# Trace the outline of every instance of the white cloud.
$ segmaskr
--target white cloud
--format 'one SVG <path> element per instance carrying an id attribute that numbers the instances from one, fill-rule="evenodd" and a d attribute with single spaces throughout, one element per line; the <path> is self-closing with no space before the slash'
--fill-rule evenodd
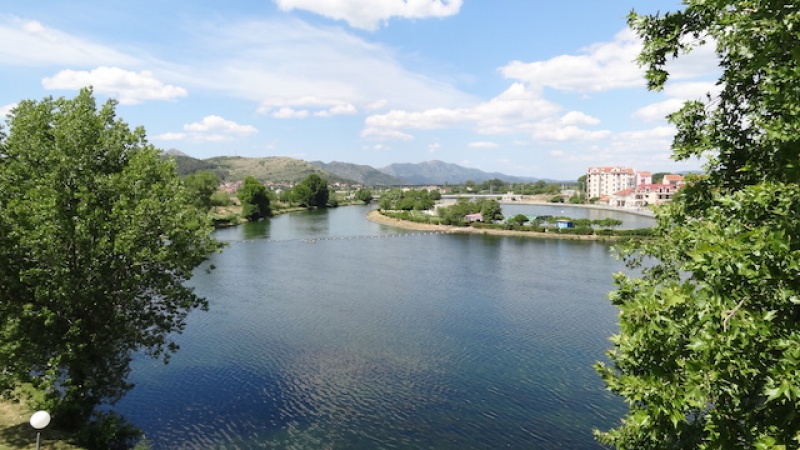
<path id="1" fill-rule="evenodd" d="M 187 134 L 183 133 L 168 132 L 166 133 L 159 134 L 151 138 L 155 140 L 174 141 L 179 140 L 183 140 L 187 138 Z"/>
<path id="2" fill-rule="evenodd" d="M 562 125 L 596 125 L 600 123 L 599 119 L 578 111 L 570 111 L 561 117 L 559 121 Z"/>
<path id="3" fill-rule="evenodd" d="M 288 107 L 282 107 L 277 111 L 272 113 L 271 115 L 273 118 L 284 119 L 305 118 L 309 116 L 309 110 L 296 110 L 292 108 Z"/>
<path id="4" fill-rule="evenodd" d="M 637 110 L 632 115 L 633 118 L 649 122 L 658 121 L 663 120 L 666 116 L 679 110 L 684 105 L 684 100 L 674 98 L 648 105 Z"/>
<path id="5" fill-rule="evenodd" d="M 314 115 L 322 117 L 328 117 L 342 115 L 352 115 L 358 112 L 357 108 L 351 104 L 340 104 L 332 107 L 326 110 L 315 112 Z"/>
<path id="6" fill-rule="evenodd" d="M 619 88 L 644 86 L 644 72 L 634 61 L 643 46 L 640 41 L 632 31 L 626 29 L 618 33 L 613 41 L 594 44 L 586 48 L 578 55 L 562 55 L 548 60 L 528 63 L 514 61 L 499 69 L 505 77 L 526 82 L 535 87 L 549 87 L 563 91 L 596 92 Z"/>
<path id="7" fill-rule="evenodd" d="M 595 141 L 607 138 L 612 135 L 609 130 L 586 130 L 573 125 L 563 126 L 559 126 L 555 124 L 546 122 L 542 122 L 535 125 L 532 130 L 532 135 L 534 139 L 546 141 Z"/>
<path id="8" fill-rule="evenodd" d="M 217 115 L 211 115 L 204 117 L 201 121 L 183 125 L 184 132 L 169 132 L 158 135 L 152 138 L 156 140 L 170 141 L 185 140 L 195 142 L 214 142 L 225 141 L 248 136 L 259 132 L 256 128 L 250 125 L 242 125 Z"/>
<path id="9" fill-rule="evenodd" d="M 444 108 L 437 108 L 418 112 L 394 110 L 382 115 L 373 115 L 366 118 L 365 123 L 368 129 L 393 129 L 406 128 L 426 130 L 437 129 L 452 126 L 464 120 L 467 113 L 467 110 L 460 110 Z"/>
<path id="10" fill-rule="evenodd" d="M 2 119 L 6 117 L 17 105 L 15 102 L 14 104 L 10 104 L 2 106 L 0 106 L 0 122 L 2 122 Z"/>
<path id="11" fill-rule="evenodd" d="M 651 141 L 655 140 L 662 141 L 666 139 L 671 140 L 677 130 L 672 126 L 661 126 L 650 129 L 624 132 L 618 134 L 618 139 L 630 141 Z"/>
<path id="12" fill-rule="evenodd" d="M 257 129 L 250 125 L 241 125 L 217 115 L 210 115 L 205 117 L 199 122 L 184 125 L 184 130 L 192 132 L 218 132 L 235 135 L 245 136 L 257 133 Z"/>
<path id="13" fill-rule="evenodd" d="M 380 99 L 367 105 L 366 108 L 370 110 L 375 110 L 382 109 L 388 105 L 388 100 L 384 99 Z"/>
<path id="14" fill-rule="evenodd" d="M 115 67 L 100 67 L 90 71 L 83 71 L 63 70 L 52 77 L 43 79 L 42 84 L 45 89 L 79 89 L 91 85 L 97 93 L 101 93 L 117 98 L 121 104 L 136 104 L 146 100 L 169 100 L 188 95 L 186 90 L 180 87 L 165 84 L 154 77 L 152 73 L 147 71 L 134 72 Z"/>
<path id="15" fill-rule="evenodd" d="M 394 17 L 417 19 L 432 17 L 445 17 L 457 14 L 462 4 L 462 0 L 274 0 L 281 10 L 288 11 L 295 9 L 300 9 L 312 12 L 333 19 L 346 21 L 351 27 L 369 30 L 375 30 L 382 23 Z"/>
<path id="16" fill-rule="evenodd" d="M 488 149 L 492 149 L 500 147 L 497 143 L 485 141 L 479 141 L 477 142 L 472 142 L 468 144 L 469 147 L 473 148 Z"/>
<path id="17" fill-rule="evenodd" d="M 721 90 L 721 86 L 717 85 L 716 82 L 702 81 L 696 81 L 694 82 L 676 82 L 668 83 L 664 89 L 664 93 L 669 96 L 672 97 L 685 100 L 703 100 L 707 98 L 707 93 L 714 97 L 718 96 Z"/>
<path id="18" fill-rule="evenodd" d="M 428 150 L 430 153 L 434 153 L 441 149 L 441 144 L 437 143 L 432 143 L 428 145 Z"/>
<path id="19" fill-rule="evenodd" d="M 343 29 L 332 27 L 319 27 L 297 20 L 287 18 L 280 20 L 256 20 L 223 24 L 213 23 L 196 25 L 196 44 L 205 50 L 202 65 L 176 69 L 181 78 L 172 77 L 186 86 L 225 92 L 229 95 L 257 102 L 261 113 L 270 113 L 284 107 L 318 113 L 342 105 L 350 105 L 357 110 L 380 110 L 390 105 L 395 109 L 425 109 L 443 105 L 453 107 L 474 103 L 476 98 L 462 92 L 451 84 L 407 70 L 399 61 L 396 50 L 383 45 L 370 42 Z"/>
<path id="20" fill-rule="evenodd" d="M 6 44 L 0 46 L 0 63 L 22 66 L 65 66 L 132 65 L 138 62 L 136 58 L 119 52 L 111 48 L 84 40 L 47 27 L 39 22 L 21 19 L 16 17 L 0 15 L 0 41 Z"/>
<path id="21" fill-rule="evenodd" d="M 361 137 L 362 137 L 380 140 L 386 140 L 409 141 L 414 139 L 413 135 L 396 130 L 390 129 L 373 127 L 375 128 L 365 128 L 361 133 Z"/>
<path id="22" fill-rule="evenodd" d="M 561 55 L 548 60 L 531 62 L 513 61 L 498 70 L 506 77 L 525 82 L 535 87 L 548 87 L 559 90 L 585 93 L 607 91 L 615 88 L 645 87 L 644 68 L 638 66 L 636 60 L 642 48 L 642 42 L 632 30 L 624 29 L 616 34 L 613 41 L 593 44 L 585 48 L 577 55 Z M 675 60 L 668 62 L 667 69 L 670 73 L 670 80 L 681 80 L 712 75 L 718 72 L 717 58 L 714 53 L 714 44 L 710 42 Z"/>
<path id="23" fill-rule="evenodd" d="M 544 118 L 559 111 L 559 106 L 541 98 L 534 90 L 529 89 L 521 83 L 514 83 L 505 91 L 491 100 L 466 108 L 435 108 L 419 111 L 393 110 L 387 113 L 368 116 L 365 120 L 365 129 L 361 136 L 376 136 L 391 137 L 387 130 L 397 131 L 401 129 L 430 130 L 467 125 L 471 125 L 481 134 L 501 134 L 524 130 L 531 121 Z"/>
<path id="24" fill-rule="evenodd" d="M 648 105 L 638 109 L 632 115 L 633 118 L 649 122 L 662 120 L 668 115 L 676 112 L 681 109 L 686 101 L 693 100 L 708 102 L 708 94 L 713 99 L 717 97 L 721 91 L 721 87 L 712 82 L 699 81 L 701 82 L 671 82 L 666 85 L 663 92 L 669 99 Z"/>

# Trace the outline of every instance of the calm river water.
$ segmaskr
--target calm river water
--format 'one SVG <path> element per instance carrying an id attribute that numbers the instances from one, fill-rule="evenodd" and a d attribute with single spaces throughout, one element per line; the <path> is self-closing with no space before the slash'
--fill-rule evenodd
<path id="1" fill-rule="evenodd" d="M 217 268 L 210 272 L 200 269 L 191 283 L 212 304 L 209 312 L 192 313 L 185 333 L 178 338 L 181 348 L 168 365 L 144 358 L 135 360 L 132 381 L 138 386 L 114 408 L 143 430 L 158 449 L 596 449 L 591 429 L 612 427 L 623 414 L 623 402 L 605 391 L 592 366 L 610 346 L 608 337 L 616 331 L 616 309 L 606 299 L 613 272 L 623 269 L 606 244 L 472 235 L 444 235 L 409 232 L 366 221 L 367 207 L 345 207 L 332 210 L 296 213 L 217 232 L 217 238 L 231 245 L 208 262 Z"/>

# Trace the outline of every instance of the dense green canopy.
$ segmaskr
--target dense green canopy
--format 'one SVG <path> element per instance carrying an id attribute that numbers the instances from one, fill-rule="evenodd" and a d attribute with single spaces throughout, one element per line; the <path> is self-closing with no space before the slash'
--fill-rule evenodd
<path id="1" fill-rule="evenodd" d="M 611 299 L 620 309 L 620 333 L 612 339 L 611 364 L 598 364 L 598 369 L 610 389 L 625 398 L 630 410 L 619 427 L 598 435 L 601 441 L 621 449 L 735 449 L 800 447 L 800 184 L 800 6 L 795 2 L 768 0 L 690 0 L 681 11 L 653 16 L 630 15 L 630 25 L 645 39 L 640 61 L 647 66 L 650 88 L 661 89 L 669 78 L 664 64 L 700 45 L 714 45 L 719 58 L 721 94 L 704 102 L 692 101 L 669 119 L 678 127 L 673 147 L 677 160 L 698 156 L 707 158 L 706 174 L 691 180 L 674 203 L 658 212 L 657 239 L 627 250 L 627 261 L 633 266 L 646 261 L 640 277 L 618 275 Z"/>
<path id="2" fill-rule="evenodd" d="M 205 308 L 208 304 L 184 284 L 195 268 L 220 245 L 213 239 L 206 212 L 198 209 L 177 175 L 173 163 L 160 160 L 158 151 L 146 142 L 143 128 L 132 130 L 115 116 L 115 101 L 109 101 L 97 108 L 91 89 L 83 89 L 76 99 L 22 100 L 9 114 L 7 134 L 0 139 L 0 368 L 0 388 L 7 393 L 21 383 L 29 383 L 46 393 L 48 406 L 55 420 L 80 425 L 98 404 L 116 401 L 131 387 L 127 381 L 132 353 L 140 351 L 166 359 L 177 348 L 171 335 L 184 329 L 186 315 L 195 308 Z"/>

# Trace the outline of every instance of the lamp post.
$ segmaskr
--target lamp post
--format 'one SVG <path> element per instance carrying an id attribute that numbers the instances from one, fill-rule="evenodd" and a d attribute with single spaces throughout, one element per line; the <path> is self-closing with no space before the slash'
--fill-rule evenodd
<path id="1" fill-rule="evenodd" d="M 40 431 L 49 425 L 51 418 L 47 411 L 40 410 L 36 412 L 32 415 L 30 419 L 30 423 L 33 428 L 37 430 L 36 445 L 36 450 L 40 450 Z"/>

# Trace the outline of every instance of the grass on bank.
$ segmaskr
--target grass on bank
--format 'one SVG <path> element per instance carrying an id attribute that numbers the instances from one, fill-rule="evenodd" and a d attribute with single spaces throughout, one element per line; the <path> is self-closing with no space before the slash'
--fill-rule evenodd
<path id="1" fill-rule="evenodd" d="M 29 423 L 30 418 L 33 412 L 26 403 L 3 399 L 0 403 L 0 450 L 35 450 L 36 432 Z M 41 431 L 41 448 L 49 450 L 81 450 L 81 448 L 68 443 L 69 435 L 50 426 Z"/>
<path id="2" fill-rule="evenodd" d="M 517 225 L 509 223 L 493 223 L 475 222 L 471 223 L 464 220 L 454 223 L 445 223 L 441 217 L 431 215 L 418 211 L 393 211 L 381 210 L 380 214 L 395 219 L 433 225 L 446 225 L 454 227 L 469 228 L 485 230 L 501 230 L 523 232 L 529 232 L 533 234 L 547 233 L 551 235 L 574 236 L 592 236 L 597 238 L 612 239 L 647 238 L 652 236 L 654 231 L 650 228 L 630 229 L 623 229 L 595 228 L 591 226 L 583 226 L 559 229 L 555 224 L 555 219 L 576 220 L 566 217 L 552 217 L 552 223 L 545 224 Z"/>

